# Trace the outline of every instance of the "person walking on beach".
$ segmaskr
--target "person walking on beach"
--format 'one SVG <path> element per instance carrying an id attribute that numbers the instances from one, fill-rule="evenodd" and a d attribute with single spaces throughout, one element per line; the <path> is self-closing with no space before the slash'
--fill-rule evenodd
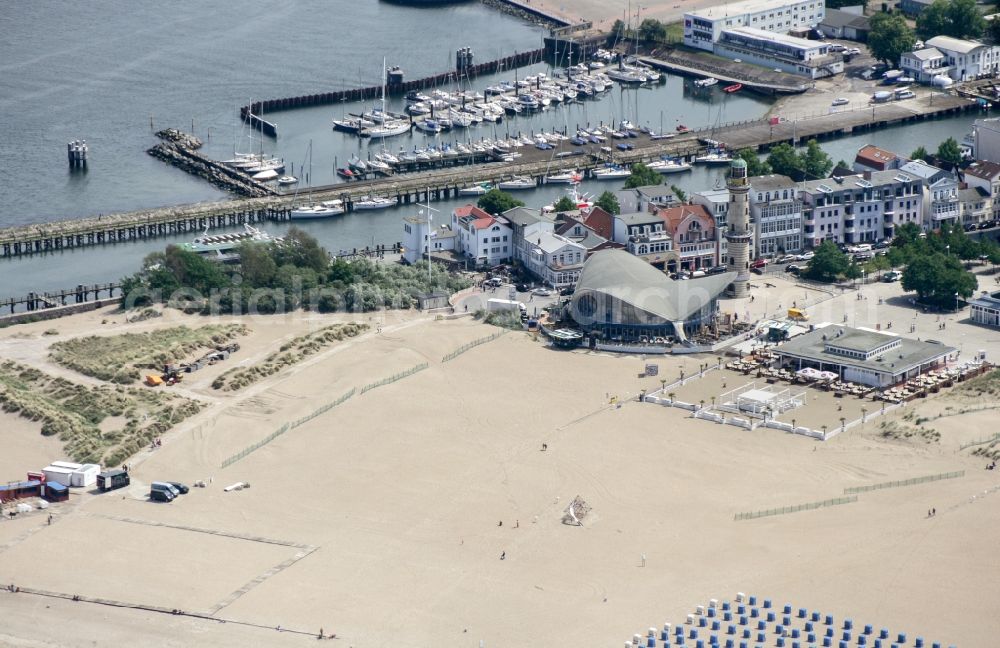
<path id="1" fill-rule="evenodd" d="M 506 555 L 504 550 L 501 554 L 500 559 L 501 560 L 505 560 Z"/>

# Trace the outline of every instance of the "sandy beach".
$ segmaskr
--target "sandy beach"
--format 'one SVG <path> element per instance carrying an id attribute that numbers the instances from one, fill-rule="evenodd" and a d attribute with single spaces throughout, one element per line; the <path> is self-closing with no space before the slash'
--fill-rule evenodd
<path id="1" fill-rule="evenodd" d="M 521 646 L 541 644 L 619 646 L 634 633 L 667 621 L 681 622 L 694 606 L 748 592 L 956 645 L 985 647 L 1000 630 L 994 607 L 1000 588 L 992 540 L 1000 523 L 1000 478 L 956 446 L 964 425 L 948 418 L 940 445 L 879 438 L 874 423 L 822 442 L 761 428 L 750 432 L 693 419 L 681 410 L 634 402 L 639 391 L 660 388 L 659 378 L 639 378 L 646 362 L 657 362 L 664 378 L 714 357 L 646 357 L 555 351 L 527 334 L 512 332 L 443 363 L 448 352 L 495 331 L 468 318 L 444 321 L 418 312 L 373 315 L 373 329 L 235 394 L 210 389 L 219 365 L 183 384 L 186 395 L 206 401 L 206 409 L 168 434 L 161 449 L 134 457 L 132 487 L 105 495 L 75 491 L 69 503 L 57 505 L 51 527 L 42 512 L 0 523 L 0 584 L 191 613 L 188 617 L 3 591 L 0 644 L 32 646 L 132 643 L 147 645 L 294 645 L 325 631 L 347 646 Z M 102 312 L 0 331 L 0 355 L 51 369 L 43 350 L 51 341 L 74 335 L 144 330 L 201 320 L 175 314 L 126 326 L 118 315 Z M 237 362 L 255 362 L 292 336 L 351 316 L 251 318 Z M 864 494 L 851 504 L 755 520 L 734 521 L 735 514 L 838 497 L 848 487 L 965 469 L 965 477 Z M 3 414 L 7 444 L 0 467 L 9 480 L 56 458 L 53 440 L 30 434 L 31 423 Z M 223 469 L 224 459 L 351 390 L 426 362 L 427 370 L 353 397 Z M 149 481 L 207 481 L 170 505 L 147 502 Z M 771 311 L 803 289 L 781 281 L 770 297 L 728 307 Z M 713 372 L 683 388 L 706 398 L 742 375 Z M 563 524 L 564 508 L 578 495 L 592 509 L 580 527 Z M 856 304 L 839 296 L 823 304 L 832 317 Z M 222 487 L 242 480 L 252 487 L 227 494 Z M 819 403 L 809 416 L 825 418 L 827 406 Z M 60 336 L 41 338 L 41 331 L 54 326 Z M 956 322 L 954 336 L 969 334 Z"/>

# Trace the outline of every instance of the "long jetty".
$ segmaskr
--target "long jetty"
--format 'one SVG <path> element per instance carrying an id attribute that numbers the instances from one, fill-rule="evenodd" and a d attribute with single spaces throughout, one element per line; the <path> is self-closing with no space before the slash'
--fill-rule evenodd
<path id="1" fill-rule="evenodd" d="M 463 187 L 482 182 L 496 182 L 516 175 L 529 176 L 542 185 L 546 176 L 565 169 L 578 169 L 587 172 L 606 163 L 609 159 L 626 164 L 657 159 L 665 155 L 689 158 L 705 150 L 704 138 L 724 143 L 731 149 L 751 148 L 761 152 L 782 141 L 796 144 L 809 139 L 830 139 L 895 125 L 952 115 L 977 109 L 976 101 L 950 94 L 890 103 L 791 120 L 761 119 L 731 123 L 681 134 L 673 138 L 655 140 L 645 135 L 629 140 L 632 150 L 617 150 L 616 140 L 609 140 L 610 154 L 599 146 L 574 147 L 563 141 L 555 151 L 542 151 L 526 146 L 517 162 L 493 162 L 421 170 L 369 181 L 339 183 L 300 191 L 297 197 L 285 195 L 168 207 L 104 216 L 14 227 L 0 230 L 0 259 L 94 245 L 151 238 L 252 223 L 289 220 L 293 201 L 341 199 L 349 211 L 360 197 L 371 194 L 393 197 L 400 206 L 428 198 L 439 199 L 457 196 Z"/>
<path id="2" fill-rule="evenodd" d="M 450 71 L 419 79 L 397 83 L 389 83 L 384 87 L 388 96 L 400 96 L 412 91 L 444 86 L 466 78 L 473 79 L 481 75 L 493 74 L 543 62 L 546 48 L 539 49 L 518 53 L 489 62 L 471 65 L 459 70 Z M 339 104 L 343 102 L 359 102 L 375 100 L 381 97 L 382 85 L 372 86 L 259 101 L 239 108 L 243 120 L 256 119 L 258 115 L 299 108 Z M 277 128 L 272 124 L 275 134 Z"/>

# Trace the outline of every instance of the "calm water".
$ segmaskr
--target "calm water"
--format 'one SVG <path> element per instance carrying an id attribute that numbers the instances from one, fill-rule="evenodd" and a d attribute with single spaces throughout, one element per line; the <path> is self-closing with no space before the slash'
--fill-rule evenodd
<path id="1" fill-rule="evenodd" d="M 451 69 L 454 49 L 471 44 L 479 62 L 541 46 L 542 29 L 475 4 L 416 9 L 370 0 L 351 3 L 349 13 L 342 2 L 289 0 L 278 5 L 251 0 L 232 7 L 178 0 L 165 12 L 114 0 L 78 5 L 39 0 L 0 16 L 0 165 L 7 181 L 0 185 L 0 227 L 100 213 L 226 197 L 223 193 L 144 154 L 154 141 L 149 125 L 192 130 L 206 142 L 204 153 L 222 159 L 261 143 L 236 129 L 236 105 L 253 98 L 286 96 L 379 83 L 383 59 L 403 66 L 409 79 Z M 563 128 L 626 119 L 671 131 L 679 122 L 697 128 L 764 115 L 770 102 L 747 93 L 727 95 L 718 90 L 694 93 L 679 77 L 669 77 L 667 83 L 654 89 L 612 90 L 603 99 L 550 110 L 537 115 L 439 136 L 438 142 Z M 146 254 L 187 237 L 86 249 L 0 263 L 0 297 L 63 288 L 76 284 L 115 280 L 136 270 Z M 279 125 L 279 139 L 264 138 L 264 149 L 282 157 L 300 173 L 312 141 L 312 184 L 334 183 L 334 165 L 381 145 L 331 131 L 330 119 L 366 107 L 352 104 L 280 112 L 267 116 Z M 402 218 L 412 207 L 362 213 L 303 225 L 331 251 L 400 240 Z M 850 161 L 858 147 L 869 142 L 906 154 L 928 139 L 961 138 L 971 119 L 956 118 L 823 143 L 830 156 Z M 689 192 L 718 186 L 723 170 L 698 168 L 694 172 L 666 178 Z M 84 137 L 91 146 L 91 162 L 87 173 L 68 173 L 64 143 Z M 533 208 L 552 202 L 564 189 L 553 186 L 518 195 Z M 416 133 L 385 140 L 393 150 L 422 146 L 432 140 Z M 514 73 L 474 80 L 478 91 Z M 593 182 L 582 189 L 595 195 L 615 182 Z M 436 203 L 443 214 L 468 199 Z M 521 75 L 550 69 L 540 65 L 517 71 Z M 267 230 L 279 235 L 287 226 L 268 225 Z M 468 38 L 467 34 L 489 34 L 489 41 Z"/>

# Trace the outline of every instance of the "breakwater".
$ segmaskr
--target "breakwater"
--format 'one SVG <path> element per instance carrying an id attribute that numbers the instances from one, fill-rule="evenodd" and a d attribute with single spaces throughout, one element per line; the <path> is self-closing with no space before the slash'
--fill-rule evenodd
<path id="1" fill-rule="evenodd" d="M 391 96 L 401 96 L 411 91 L 417 91 L 452 84 L 460 80 L 471 79 L 483 75 L 495 74 L 514 69 L 543 62 L 546 49 L 539 49 L 518 53 L 489 62 L 471 65 L 459 70 L 446 72 L 424 78 L 396 83 L 388 83 L 385 88 L 387 94 Z M 372 101 L 381 97 L 382 85 L 365 87 L 258 101 L 240 108 L 241 119 L 250 120 L 252 116 L 299 108 L 339 104 L 343 102 L 355 102 Z"/>
<path id="2" fill-rule="evenodd" d="M 241 171 L 206 157 L 196 152 L 204 144 L 196 137 L 174 128 L 169 128 L 154 133 L 162 142 L 147 150 L 148 154 L 193 175 L 200 177 L 217 187 L 244 197 L 261 197 L 276 194 L 273 189 Z"/>

